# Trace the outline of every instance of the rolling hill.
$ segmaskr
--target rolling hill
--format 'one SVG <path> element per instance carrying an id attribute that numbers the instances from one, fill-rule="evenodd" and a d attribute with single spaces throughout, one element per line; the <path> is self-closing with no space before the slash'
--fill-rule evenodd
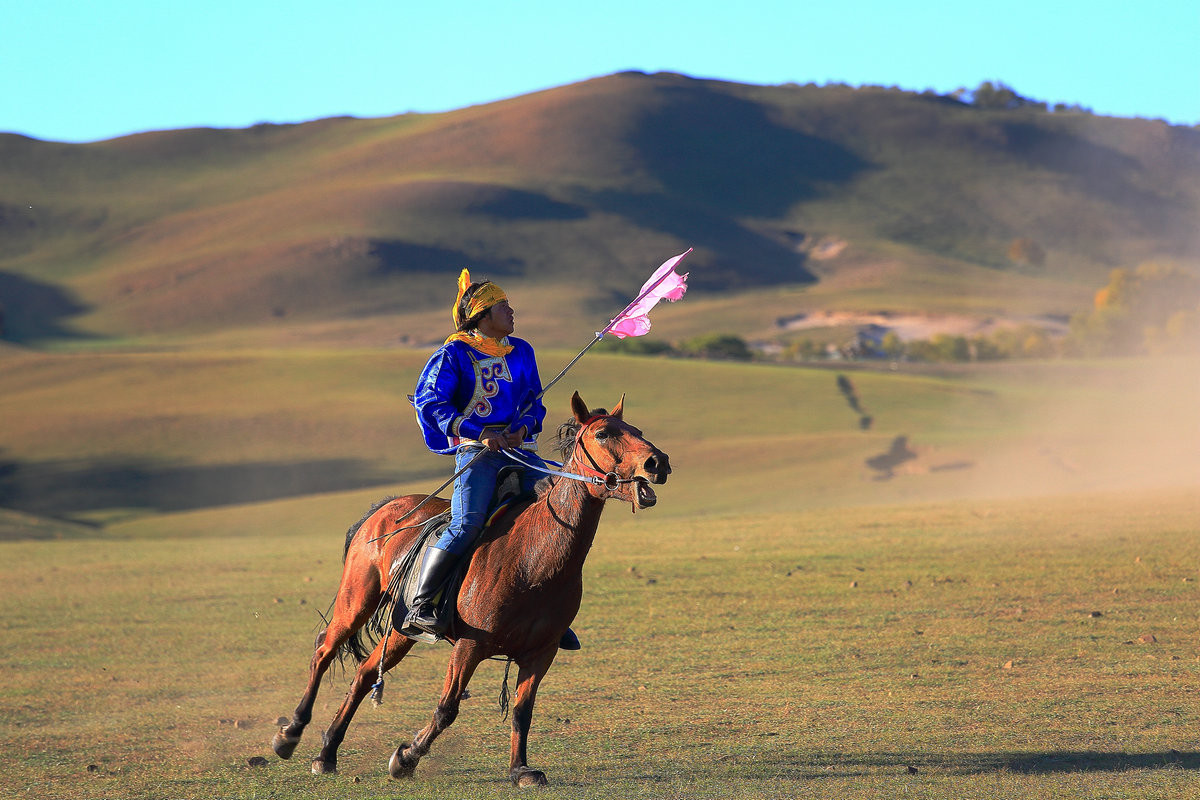
<path id="1" fill-rule="evenodd" d="M 667 74 L 624 73 L 443 114 L 370 119 L 336 118 L 296 125 L 155 132 L 77 146 L 0 134 L 0 291 L 5 339 L 14 340 L 183 338 L 243 331 L 253 341 L 282 329 L 335 338 L 374 323 L 424 342 L 443 333 L 447 287 L 464 264 L 522 291 L 522 331 L 534 337 L 579 333 L 578 316 L 601 319 L 618 309 L 656 263 L 692 245 L 692 311 L 667 323 L 667 334 L 706 329 L 715 315 L 739 334 L 760 334 L 775 316 L 800 308 L 935 310 L 990 314 L 1065 314 L 1086 301 L 1112 268 L 1155 258 L 1200 259 L 1200 131 L 1155 121 L 1107 118 L 1035 108 L 984 109 L 944 97 L 878 88 L 742 85 Z M 1015 240 L 1034 243 L 1037 259 L 1010 261 Z"/>

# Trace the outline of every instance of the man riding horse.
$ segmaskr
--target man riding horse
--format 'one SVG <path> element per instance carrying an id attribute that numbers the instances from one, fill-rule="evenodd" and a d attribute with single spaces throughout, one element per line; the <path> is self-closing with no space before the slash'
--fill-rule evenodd
<path id="1" fill-rule="evenodd" d="M 459 275 L 457 297 L 451 313 L 456 330 L 429 359 L 420 376 L 412 399 L 427 448 L 438 454 L 454 455 L 457 477 L 452 490 L 450 523 L 435 544 L 425 551 L 420 567 L 416 596 L 399 632 L 407 636 L 444 634 L 444 624 L 435 613 L 435 599 L 444 582 L 463 556 L 468 554 L 483 529 L 501 468 L 514 463 L 503 451 L 521 450 L 520 460 L 534 468 L 521 469 L 521 492 L 531 494 L 544 462 L 537 454 L 537 440 L 546 412 L 540 398 L 542 387 L 533 348 L 524 340 L 511 335 L 515 329 L 515 316 L 504 291 L 492 281 L 473 282 L 466 268 Z M 579 641 L 569 629 L 560 644 L 565 649 L 579 649 Z"/>

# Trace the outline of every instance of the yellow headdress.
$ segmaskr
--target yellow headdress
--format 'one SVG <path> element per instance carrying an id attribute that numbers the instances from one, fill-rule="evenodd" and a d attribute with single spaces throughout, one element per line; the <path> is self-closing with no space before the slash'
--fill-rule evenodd
<path id="1" fill-rule="evenodd" d="M 464 268 L 461 272 L 458 281 L 458 290 L 455 302 L 452 308 L 452 318 L 457 331 L 465 322 L 477 314 L 507 299 L 505 292 L 497 285 L 490 282 L 484 282 L 470 299 L 464 314 L 461 308 L 464 295 L 472 283 L 470 274 L 468 269 Z"/>
<path id="2" fill-rule="evenodd" d="M 453 341 L 462 341 L 474 348 L 490 356 L 501 357 L 512 351 L 513 346 L 502 340 L 491 339 L 482 335 L 476 329 L 466 333 L 460 330 L 462 325 L 477 314 L 507 299 L 505 292 L 496 284 L 489 282 L 482 283 L 468 302 L 465 310 L 461 309 L 463 298 L 472 282 L 468 269 L 463 268 L 458 280 L 458 291 L 455 303 L 452 309 L 452 316 L 456 331 L 446 340 L 447 344 Z"/>

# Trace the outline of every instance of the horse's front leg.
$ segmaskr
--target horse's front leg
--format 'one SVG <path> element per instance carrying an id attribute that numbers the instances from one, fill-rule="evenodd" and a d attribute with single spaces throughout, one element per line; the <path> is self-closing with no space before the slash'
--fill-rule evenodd
<path id="1" fill-rule="evenodd" d="M 346 696 L 323 738 L 323 745 L 319 754 L 312 764 L 312 773 L 317 774 L 336 773 L 337 752 L 352 718 L 362 701 L 366 697 L 378 677 L 381 660 L 384 674 L 397 664 L 411 649 L 416 642 L 398 634 L 393 630 L 378 643 L 372 652 L 359 666 Z"/>
<path id="2" fill-rule="evenodd" d="M 411 745 L 400 745 L 389 760 L 388 770 L 391 776 L 398 779 L 413 776 L 419 760 L 428 753 L 435 739 L 452 724 L 458 715 L 461 699 L 475 670 L 482 659 L 475 642 L 461 638 L 456 644 L 451 656 L 442 694 L 431 721 L 426 727 L 417 733 Z"/>
<path id="3" fill-rule="evenodd" d="M 557 646 L 539 654 L 527 663 L 519 663 L 518 681 L 512 719 L 510 777 L 516 787 L 547 785 L 548 781 L 543 772 L 529 768 L 527 764 L 527 743 L 538 686 L 550 667 L 557 652 Z"/>

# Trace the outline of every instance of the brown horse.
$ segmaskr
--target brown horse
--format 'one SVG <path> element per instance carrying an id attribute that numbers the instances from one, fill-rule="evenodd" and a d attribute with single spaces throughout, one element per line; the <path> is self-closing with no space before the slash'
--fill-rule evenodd
<path id="1" fill-rule="evenodd" d="M 611 412 L 590 412 L 576 392 L 571 399 L 575 431 L 563 469 L 587 480 L 558 477 L 526 509 L 501 520 L 484 532 L 464 577 L 454 620 L 446 636 L 453 644 L 443 690 L 431 721 L 409 744 L 399 746 L 389 761 L 388 770 L 395 779 L 411 775 L 436 738 L 456 719 L 462 697 L 478 664 L 489 657 L 505 657 L 519 666 L 512 717 L 510 778 L 517 786 L 546 785 L 545 773 L 528 768 L 526 747 L 537 688 L 556 657 L 560 639 L 578 612 L 582 595 L 582 572 L 606 499 L 618 498 L 644 509 L 656 503 L 650 483 L 663 484 L 671 470 L 668 457 L 622 419 L 624 397 Z M 342 577 L 327 627 L 318 636 L 307 685 L 291 721 L 274 736 L 273 749 L 282 759 L 291 757 L 310 718 L 321 678 L 339 652 L 353 654 L 360 662 L 346 697 L 331 723 L 311 770 L 317 774 L 336 772 L 337 751 L 355 711 L 371 689 L 376 676 L 394 667 L 416 644 L 387 625 L 379 641 L 368 655 L 359 636 L 390 591 L 391 566 L 404 555 L 420 532 L 420 523 L 448 509 L 449 502 L 435 497 L 410 516 L 426 496 L 407 496 L 385 503 L 348 532 Z"/>

